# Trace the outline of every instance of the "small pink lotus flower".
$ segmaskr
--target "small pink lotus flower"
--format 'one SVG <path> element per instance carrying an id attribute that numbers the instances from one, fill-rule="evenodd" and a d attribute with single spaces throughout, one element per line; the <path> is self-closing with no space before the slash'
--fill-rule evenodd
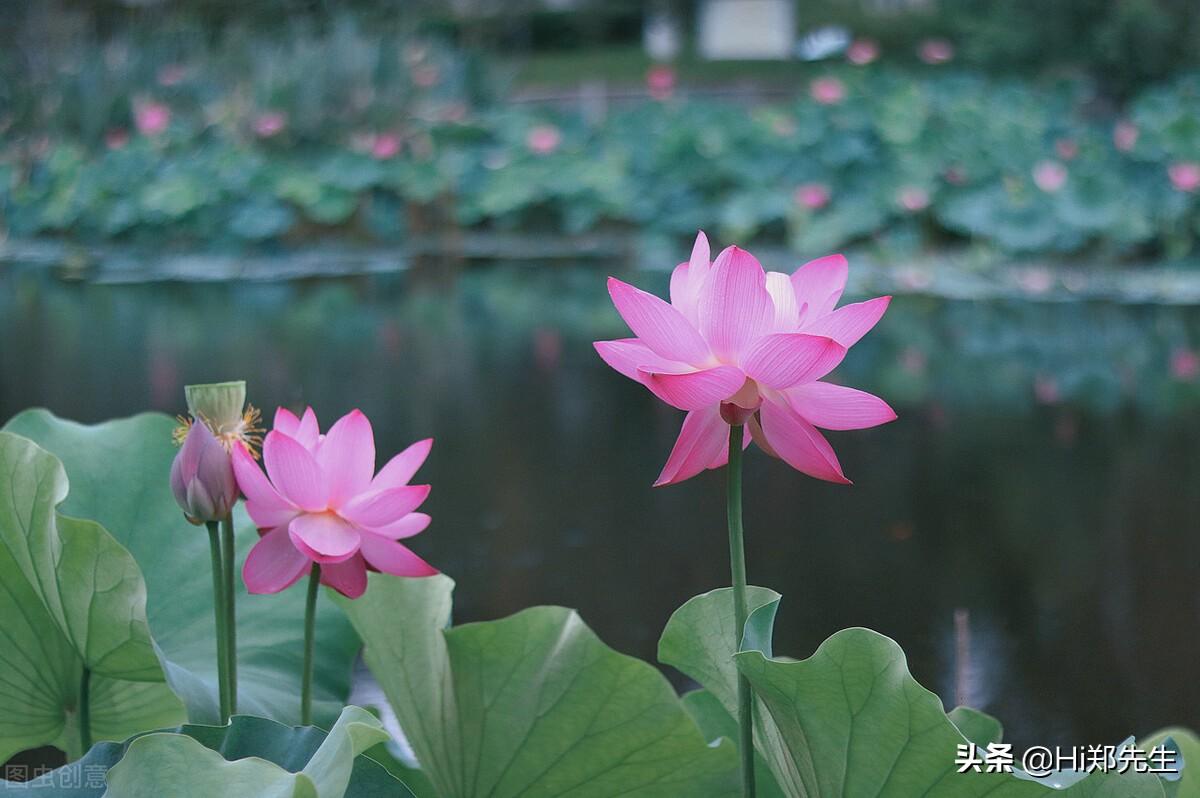
<path id="1" fill-rule="evenodd" d="M 286 128 L 288 119 L 286 113 L 272 110 L 258 114 L 253 121 L 253 130 L 256 136 L 263 139 L 274 137 Z"/>
<path id="2" fill-rule="evenodd" d="M 674 91 L 676 83 L 676 73 L 673 67 L 663 64 L 658 64 L 651 67 L 646 74 L 646 85 L 651 97 L 656 100 L 662 101 L 670 98 Z"/>
<path id="3" fill-rule="evenodd" d="M 897 202 L 904 210 L 914 213 L 921 211 L 928 207 L 930 203 L 930 197 L 927 191 L 919 187 L 913 186 L 907 186 L 900 189 L 897 195 Z"/>
<path id="4" fill-rule="evenodd" d="M 889 405 L 873 395 L 819 380 L 840 364 L 848 349 L 876 324 L 891 300 L 887 296 L 834 309 L 843 292 L 848 270 L 845 258 L 836 254 L 806 264 L 791 275 L 764 271 L 757 259 L 739 247 L 728 247 L 710 264 L 708 239 L 700 232 L 689 261 L 678 265 L 671 276 L 670 304 L 610 276 L 608 287 L 615 306 L 637 337 L 594 343 L 598 353 L 613 369 L 638 382 L 671 406 L 688 411 L 679 437 L 656 485 L 674 484 L 727 462 L 728 425 L 747 424 L 750 440 L 803 473 L 831 482 L 848 483 L 831 446 L 816 428 L 843 430 L 871 427 L 897 418 Z"/>
<path id="5" fill-rule="evenodd" d="M 817 102 L 824 105 L 832 105 L 840 103 L 845 97 L 845 87 L 841 80 L 835 77 L 827 76 L 814 79 L 809 85 L 810 96 Z"/>
<path id="6" fill-rule="evenodd" d="M 1055 141 L 1055 148 L 1056 152 L 1061 159 L 1069 161 L 1073 159 L 1078 155 L 1079 149 L 1078 143 L 1073 138 L 1061 138 Z"/>
<path id="7" fill-rule="evenodd" d="M 394 157 L 400 152 L 401 144 L 401 139 L 397 134 L 391 133 L 378 134 L 372 141 L 370 150 L 372 157 L 378 160 L 387 160 Z"/>
<path id="8" fill-rule="evenodd" d="M 873 62 L 879 57 L 880 51 L 878 43 L 872 39 L 856 39 L 849 46 L 846 52 L 847 60 L 854 65 L 866 65 Z"/>
<path id="9" fill-rule="evenodd" d="M 1193 192 L 1200 188 L 1200 163 L 1194 162 L 1175 162 L 1168 167 L 1168 176 L 1174 188 L 1183 192 Z"/>
<path id="10" fill-rule="evenodd" d="M 115 127 L 107 130 L 105 134 L 105 144 L 108 150 L 118 150 L 124 148 L 129 142 L 129 131 L 122 127 Z"/>
<path id="11" fill-rule="evenodd" d="M 934 65 L 942 64 L 950 61 L 954 58 L 955 52 L 953 45 L 945 39 L 934 38 L 924 40 L 918 47 L 918 57 L 927 64 Z"/>
<path id="12" fill-rule="evenodd" d="M 1061 162 L 1050 160 L 1044 160 L 1037 163 L 1032 171 L 1033 179 L 1038 188 L 1047 193 L 1053 193 L 1058 191 L 1065 185 L 1068 175 L 1066 167 Z"/>
<path id="13" fill-rule="evenodd" d="M 196 421 L 190 424 L 182 447 L 174 459 L 170 473 L 170 484 L 174 497 L 189 521 L 196 525 L 224 520 L 229 514 L 238 497 L 237 485 L 229 453 L 203 421 Z"/>
<path id="14" fill-rule="evenodd" d="M 794 201 L 800 206 L 810 210 L 817 210 L 826 206 L 831 198 L 830 190 L 826 185 L 819 183 L 806 183 L 797 187 L 794 193 Z"/>
<path id="15" fill-rule="evenodd" d="M 1114 146 L 1117 150 L 1125 152 L 1131 151 L 1136 145 L 1140 134 L 1139 128 L 1133 123 L 1127 120 L 1121 120 L 1116 123 L 1113 130 L 1113 140 Z"/>
<path id="16" fill-rule="evenodd" d="M 1170 361 L 1170 369 L 1172 377 L 1178 381 L 1187 382 L 1195 381 L 1200 374 L 1200 354 L 1190 348 L 1176 348 L 1171 354 Z"/>
<path id="17" fill-rule="evenodd" d="M 562 138 L 559 128 L 549 124 L 534 126 L 528 133 L 526 139 L 527 148 L 533 153 L 539 155 L 545 155 L 553 153 L 559 148 Z"/>
<path id="18" fill-rule="evenodd" d="M 154 101 L 147 101 L 135 103 L 134 111 L 135 123 L 139 133 L 145 136 L 157 136 L 166 130 L 170 122 L 171 114 L 169 107 L 165 104 Z"/>
<path id="19" fill-rule="evenodd" d="M 242 575 L 250 593 L 275 593 L 287 588 L 310 571 L 313 563 L 321 564 L 321 582 L 350 598 L 357 598 L 366 590 L 368 569 L 411 578 L 436 574 L 436 570 L 398 541 L 420 534 L 430 523 L 429 516 L 415 511 L 430 493 L 430 486 L 407 484 L 431 450 L 430 438 L 409 446 L 375 474 L 375 449 L 372 429 L 366 416 L 356 409 L 337 421 L 326 435 L 320 434 L 315 414 L 309 407 L 301 419 L 280 407 L 262 448 L 266 475 L 242 446 L 234 447 L 233 462 L 239 488 L 246 497 L 246 509 L 262 536 L 246 559 Z"/>

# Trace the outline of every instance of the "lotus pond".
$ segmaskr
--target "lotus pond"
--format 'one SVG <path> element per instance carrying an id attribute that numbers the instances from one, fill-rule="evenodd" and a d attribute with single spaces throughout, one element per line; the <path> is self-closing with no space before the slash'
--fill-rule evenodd
<path id="1" fill-rule="evenodd" d="M 901 643 L 912 675 L 950 705 L 967 704 L 1001 717 L 1013 746 L 1110 742 L 1174 723 L 1200 726 L 1200 694 L 1190 664 L 1196 661 L 1194 565 L 1200 553 L 1193 525 L 1200 512 L 1197 412 L 1200 384 L 1189 344 L 1200 339 L 1200 309 L 1105 300 L 955 299 L 912 293 L 901 297 L 835 376 L 890 399 L 901 420 L 874 430 L 830 435 L 854 488 L 805 479 L 758 453 L 747 456 L 747 558 L 752 581 L 784 593 L 775 628 L 774 650 L 805 657 L 839 628 L 869 626 Z M 619 651 L 654 663 L 666 619 L 689 597 L 728 583 L 721 474 L 714 470 L 676 487 L 649 488 L 678 428 L 679 414 L 607 370 L 589 342 L 624 333 L 602 287 L 609 272 L 661 293 L 667 277 L 620 261 L 589 261 L 539 268 L 511 263 L 476 265 L 458 272 L 452 264 L 389 274 L 263 282 L 109 284 L 62 280 L 44 268 L 11 263 L 0 272 L 0 419 L 39 405 L 62 417 L 90 424 L 147 410 L 180 412 L 180 385 L 248 374 L 252 399 L 261 407 L 320 408 L 323 424 L 358 406 L 372 419 L 379 452 L 395 452 L 425 435 L 437 442 L 421 476 L 436 487 L 423 507 L 436 521 L 411 547 L 455 579 L 454 623 L 494 619 L 541 604 L 573 606 L 600 638 Z M 144 566 L 152 617 L 181 569 Z M 157 544 L 204 535 L 181 520 Z M 322 685 L 328 702 L 349 686 L 336 677 Z M 669 666 L 664 670 L 680 690 L 696 684 Z M 16 432 L 50 422 L 22 416 Z"/>

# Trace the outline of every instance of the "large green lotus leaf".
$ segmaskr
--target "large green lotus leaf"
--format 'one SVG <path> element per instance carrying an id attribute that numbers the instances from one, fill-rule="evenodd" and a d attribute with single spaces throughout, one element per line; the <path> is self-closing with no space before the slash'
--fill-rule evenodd
<path id="1" fill-rule="evenodd" d="M 715 742 L 722 738 L 735 742 L 739 737 L 737 721 L 710 691 L 703 689 L 690 691 L 681 697 L 686 710 L 695 720 L 706 740 Z M 756 798 L 784 798 L 784 794 L 776 783 L 767 763 L 760 753 L 755 751 Z"/>
<path id="2" fill-rule="evenodd" d="M 453 581 L 441 576 L 417 580 L 372 574 L 366 595 L 356 601 L 339 600 L 365 642 L 365 660 L 383 688 L 439 798 L 551 798 L 736 796 L 736 756 L 730 743 L 709 747 L 664 677 L 651 666 L 613 651 L 601 642 L 571 610 L 554 607 L 533 608 L 501 620 L 449 627 Z"/>
<path id="3" fill-rule="evenodd" d="M 968 742 L 945 711 L 939 698 L 919 685 L 908 672 L 904 653 L 894 641 L 867 629 L 846 629 L 828 638 L 808 660 L 799 661 L 772 657 L 770 635 L 779 600 L 770 591 L 751 589 L 752 612 L 743 631 L 741 653 L 733 653 L 733 591 L 724 588 L 692 599 L 672 616 L 660 644 L 660 657 L 699 681 L 725 704 L 736 688 L 727 664 L 730 660 L 750 680 L 756 694 L 755 741 L 785 794 L 791 798 L 812 798 L 829 795 L 880 798 L 969 798 L 986 795 L 995 798 L 1079 798 L 1098 796 L 1117 798 L 1164 798 L 1168 784 L 1153 774 L 1078 773 L 1064 772 L 1037 779 L 1021 773 L 958 773 L 955 761 L 958 745 Z M 978 718 L 971 718 L 972 734 L 983 727 Z M 965 712 L 957 716 L 967 726 Z"/>
<path id="4" fill-rule="evenodd" d="M 321 798 L 412 798 L 408 788 L 362 752 L 388 737 L 375 717 L 358 707 L 347 707 L 328 734 L 314 727 L 289 727 L 264 718 L 236 715 L 228 726 L 189 725 L 143 734 L 123 743 L 98 743 L 82 759 L 25 783 L 0 781 L 0 794 L 38 798 L 102 798 L 108 788 L 107 798 L 134 798 L 138 796 L 181 798 L 255 798 L 278 795 L 317 796 Z"/>
<path id="5" fill-rule="evenodd" d="M 144 577 L 148 594 L 145 612 L 171 687 L 186 704 L 189 721 L 201 723 L 218 722 L 217 681 L 209 545 L 205 529 L 188 524 L 174 501 L 167 478 L 176 451 L 171 436 L 175 421 L 163 414 L 145 414 L 90 426 L 61 419 L 44 410 L 29 410 L 13 418 L 4 428 L 33 440 L 62 459 L 72 489 L 61 506 L 62 512 L 99 521 L 131 552 Z M 237 603 L 239 711 L 290 723 L 299 723 L 299 676 L 302 665 L 304 590 L 296 588 L 271 596 L 248 596 L 239 577 Z M 319 603 L 314 686 L 314 720 L 325 727 L 334 722 L 349 692 L 351 670 L 359 645 L 350 624 L 324 596 Z M 235 513 L 238 571 L 257 535 L 240 505 Z"/>
<path id="6" fill-rule="evenodd" d="M 75 758 L 82 754 L 78 707 L 82 673 L 88 668 L 92 739 L 123 739 L 138 731 L 181 722 L 184 707 L 167 685 L 147 627 L 145 586 L 132 556 L 98 524 L 62 516 L 55 509 L 68 493 L 68 478 L 58 459 L 28 439 L 0 431 L 0 536 L 0 762 L 23 749 L 49 744 L 59 746 Z"/>
<path id="7" fill-rule="evenodd" d="M 1200 738 L 1190 730 L 1182 728 L 1167 728 L 1149 735 L 1138 744 L 1143 751 L 1149 752 L 1155 747 L 1161 744 L 1177 752 L 1176 762 L 1179 772 L 1179 778 L 1167 785 L 1167 798 L 1200 798 Z"/>

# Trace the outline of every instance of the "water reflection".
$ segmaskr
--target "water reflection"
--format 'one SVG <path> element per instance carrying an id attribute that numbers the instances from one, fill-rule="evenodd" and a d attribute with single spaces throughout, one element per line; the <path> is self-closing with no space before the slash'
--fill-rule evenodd
<path id="1" fill-rule="evenodd" d="M 1195 385 L 1169 368 L 1171 353 L 1197 338 L 1197 310 L 1116 305 L 981 304 L 903 297 L 844 367 L 846 381 L 894 400 L 902 420 L 876 430 L 831 435 L 854 488 L 817 483 L 756 453 L 747 460 L 748 562 L 753 581 L 784 593 L 776 651 L 803 656 L 839 627 L 865 624 L 901 642 L 916 676 L 950 703 L 957 688 L 1005 721 L 1014 744 L 1112 742 L 1172 721 L 1200 727 L 1195 569 L 1200 557 L 1195 521 L 1200 514 Z M 400 275 L 277 283 L 100 285 L 58 283 L 36 270 L 0 270 L 0 419 L 35 404 L 86 422 L 151 409 L 182 410 L 182 384 L 245 376 L 260 407 L 314 405 L 326 424 L 356 405 L 371 417 L 381 453 L 430 434 L 437 442 L 423 475 L 436 486 L 427 506 L 436 523 L 413 547 L 458 580 L 456 620 L 492 619 L 539 602 L 573 606 L 615 648 L 651 660 L 665 619 L 687 597 L 727 582 L 721 477 L 711 472 L 672 489 L 649 488 L 674 440 L 682 416 L 602 365 L 588 342 L 621 334 L 595 268 L 528 269 L 498 266 L 464 273 L 454 286 Z M 954 609 L 971 610 L 970 668 L 956 679 Z M 663 275 L 638 275 L 639 285 L 666 283 Z"/>

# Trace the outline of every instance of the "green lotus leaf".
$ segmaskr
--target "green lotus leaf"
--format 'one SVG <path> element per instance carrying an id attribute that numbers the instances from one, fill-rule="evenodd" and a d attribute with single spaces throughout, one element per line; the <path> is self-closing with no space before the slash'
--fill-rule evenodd
<path id="1" fill-rule="evenodd" d="M 1167 728 L 1149 735 L 1138 744 L 1143 751 L 1150 752 L 1157 746 L 1162 745 L 1176 752 L 1176 764 L 1181 775 L 1166 787 L 1168 798 L 1200 798 L 1200 739 L 1192 730 L 1181 728 Z"/>
<path id="2" fill-rule="evenodd" d="M 904 653 L 894 641 L 867 629 L 846 629 L 827 639 L 811 658 L 801 661 L 772 657 L 769 634 L 779 602 L 776 594 L 761 588 L 750 588 L 749 603 L 753 609 L 744 630 L 741 651 L 735 654 L 732 591 L 727 588 L 699 596 L 682 606 L 670 620 L 660 643 L 660 658 L 698 680 L 733 714 L 736 682 L 730 664 L 749 679 L 755 692 L 755 744 L 788 798 L 826 796 L 902 798 L 913 796 L 964 798 L 987 795 L 996 798 L 1115 796 L 1122 798 L 1165 798 L 1170 782 L 1148 773 L 1055 773 L 1036 779 L 1024 773 L 958 772 L 957 752 L 968 740 L 944 710 L 939 698 L 919 685 L 908 672 Z M 999 729 L 964 711 L 956 715 L 974 734 L 996 734 Z"/>
<path id="3" fill-rule="evenodd" d="M 187 725 L 139 735 L 122 743 L 102 743 L 92 748 L 84 758 L 24 783 L 0 781 L 0 794 L 38 798 L 132 798 L 143 796 L 182 798 L 267 798 L 271 796 L 315 796 L 319 798 L 411 798 L 411 792 L 380 765 L 362 753 L 388 738 L 375 716 L 357 707 L 346 707 L 328 734 L 315 727 L 290 727 L 259 717 L 235 716 L 228 726 Z"/>
<path id="4" fill-rule="evenodd" d="M 59 459 L 24 437 L 0 431 L 0 479 L 7 488 L 0 492 L 0 747 L 0 762 L 24 749 L 48 744 L 58 746 L 77 758 L 82 752 L 79 712 L 83 673 L 87 670 L 91 738 L 121 740 L 138 731 L 183 721 L 183 705 L 166 685 L 146 621 L 146 589 L 132 556 L 101 525 L 60 515 L 55 509 L 69 493 L 67 475 Z"/>
<path id="5" fill-rule="evenodd" d="M 186 522 L 172 497 L 167 479 L 175 451 L 171 436 L 175 422 L 163 414 L 145 414 L 88 427 L 58 418 L 44 410 L 30 410 L 15 416 L 4 429 L 28 438 L 61 458 L 71 489 L 61 505 L 62 512 L 99 521 L 131 553 L 146 584 L 145 616 L 169 686 L 184 703 L 191 723 L 218 722 L 215 639 L 207 532 Z M 299 676 L 302 664 L 304 593 L 298 589 L 269 596 L 248 596 L 239 578 L 237 582 L 239 711 L 293 724 L 299 721 Z M 314 721 L 319 725 L 332 725 L 348 696 L 352 666 L 359 644 L 351 626 L 327 599 L 320 599 L 314 682 Z M 258 536 L 240 505 L 235 514 L 238 568 Z M 178 723 L 179 719 L 160 719 L 132 730 L 141 731 Z M 0 726 L 12 717 L 6 708 L 0 712 Z M 125 728 L 124 733 L 103 735 L 121 740 L 132 732 Z M 47 658 L 60 659 L 61 652 L 49 652 Z"/>
<path id="6" fill-rule="evenodd" d="M 667 682 L 653 667 L 609 649 L 570 609 L 536 607 L 501 620 L 449 627 L 453 582 L 445 577 L 407 580 L 373 573 L 364 598 L 339 601 L 365 642 L 365 661 L 384 689 L 438 798 L 510 798 L 633 796 L 637 798 L 692 796 L 734 796 L 738 794 L 735 753 L 728 742 L 710 748 Z"/>

